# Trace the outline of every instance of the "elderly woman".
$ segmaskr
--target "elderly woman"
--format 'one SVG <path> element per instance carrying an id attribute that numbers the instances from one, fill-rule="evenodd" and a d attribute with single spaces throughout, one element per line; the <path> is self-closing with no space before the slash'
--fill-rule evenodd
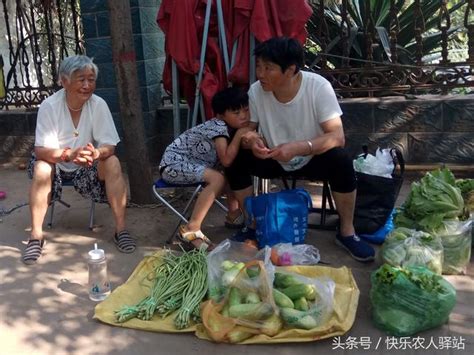
<path id="1" fill-rule="evenodd" d="M 59 69 L 59 76 L 62 89 L 45 100 L 40 106 L 37 117 L 34 154 L 28 169 L 32 182 L 29 198 L 32 228 L 30 238 L 21 258 L 25 264 L 34 264 L 41 255 L 44 242 L 42 226 L 50 200 L 60 200 L 62 189 L 62 181 L 72 180 L 76 190 L 84 197 L 100 202 L 106 202 L 110 204 L 115 221 L 114 243 L 121 252 L 132 253 L 137 245 L 126 229 L 125 222 L 126 196 L 126 187 L 118 158 L 114 155 L 115 147 L 120 140 L 116 130 L 110 110 L 104 100 L 94 94 L 98 72 L 98 68 L 88 56 L 77 55 L 63 59 Z"/>

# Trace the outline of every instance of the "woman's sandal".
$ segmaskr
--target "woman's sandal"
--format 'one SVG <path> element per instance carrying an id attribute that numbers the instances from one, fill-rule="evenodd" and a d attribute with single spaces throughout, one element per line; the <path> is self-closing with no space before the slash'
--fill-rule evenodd
<path id="1" fill-rule="evenodd" d="M 229 212 L 225 217 L 225 223 L 224 223 L 227 228 L 234 229 L 240 229 L 244 227 L 244 216 L 242 212 L 240 214 L 233 218 L 229 215 Z"/>
<path id="2" fill-rule="evenodd" d="M 22 258 L 23 263 L 30 265 L 35 264 L 41 255 L 45 243 L 44 239 L 38 240 L 40 239 L 30 239 L 23 253 Z"/>
<path id="3" fill-rule="evenodd" d="M 123 230 L 120 232 L 115 234 L 113 239 L 116 246 L 119 251 L 123 253 L 131 253 L 135 251 L 136 247 L 136 241 L 132 238 L 127 230 Z"/>
<path id="4" fill-rule="evenodd" d="M 177 236 L 180 241 L 191 247 L 195 249 L 202 249 L 210 251 L 214 248 L 214 245 L 209 238 L 204 235 L 201 230 L 195 231 L 185 231 L 184 226 L 180 226 Z M 192 242 L 197 240 L 201 240 L 201 245 L 197 246 Z"/>

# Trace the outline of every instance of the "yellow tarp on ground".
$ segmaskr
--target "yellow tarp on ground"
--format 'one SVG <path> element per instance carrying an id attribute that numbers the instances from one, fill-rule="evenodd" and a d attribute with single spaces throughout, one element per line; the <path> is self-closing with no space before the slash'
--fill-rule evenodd
<path id="1" fill-rule="evenodd" d="M 352 327 L 357 309 L 359 297 L 359 291 L 350 269 L 345 267 L 335 268 L 320 266 L 292 266 L 280 268 L 285 271 L 294 272 L 310 277 L 326 276 L 332 278 L 336 284 L 334 299 L 334 312 L 329 321 L 323 326 L 308 330 L 294 329 L 281 331 L 278 335 L 271 337 L 264 335 L 257 335 L 242 342 L 242 344 L 299 342 L 313 341 L 344 334 Z M 173 315 L 163 319 L 156 315 L 149 321 L 143 321 L 135 318 L 123 323 L 116 323 L 114 313 L 124 305 L 134 305 L 147 296 L 150 283 L 147 279 L 148 275 L 160 261 L 165 250 L 161 250 L 152 256 L 145 257 L 139 264 L 126 282 L 114 290 L 108 298 L 96 306 L 94 318 L 111 325 L 143 330 L 159 332 L 191 332 L 195 331 L 198 338 L 210 340 L 201 324 L 177 331 L 173 324 Z"/>
<path id="2" fill-rule="evenodd" d="M 335 268 L 320 266 L 292 266 L 280 268 L 280 270 L 294 272 L 309 277 L 316 277 L 327 276 L 334 280 L 336 284 L 334 298 L 334 313 L 325 325 L 310 330 L 294 329 L 283 330 L 275 336 L 271 337 L 262 334 L 254 336 L 241 342 L 240 344 L 263 344 L 274 343 L 297 342 L 307 342 L 341 335 L 347 332 L 352 326 L 355 319 L 359 297 L 359 291 L 350 269 L 345 267 Z M 197 325 L 196 335 L 201 339 L 212 340 L 207 334 L 203 325 Z"/>
<path id="3" fill-rule="evenodd" d="M 156 265 L 160 263 L 161 257 L 165 251 L 161 250 L 151 256 L 147 256 L 141 261 L 127 281 L 122 285 L 115 289 L 107 299 L 100 303 L 95 308 L 94 318 L 111 325 L 150 331 L 161 332 L 193 332 L 197 328 L 194 326 L 181 330 L 175 328 L 173 322 L 173 315 L 167 317 L 163 319 L 156 314 L 150 321 L 145 321 L 135 318 L 123 323 L 116 323 L 115 320 L 114 312 L 125 305 L 134 305 L 149 295 L 149 291 L 150 281 L 146 278 L 154 269 Z"/>

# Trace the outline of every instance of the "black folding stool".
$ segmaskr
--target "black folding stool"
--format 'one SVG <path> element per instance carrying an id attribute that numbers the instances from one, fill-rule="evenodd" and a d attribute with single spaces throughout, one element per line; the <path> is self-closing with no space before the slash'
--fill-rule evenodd
<path id="1" fill-rule="evenodd" d="M 203 189 L 204 183 L 186 184 L 170 184 L 159 178 L 153 185 L 152 189 L 155 196 L 167 207 L 175 214 L 179 217 L 179 221 L 176 227 L 173 232 L 167 240 L 166 243 L 171 244 L 174 237 L 181 223 L 188 223 L 189 214 L 189 210 L 191 205 L 195 200 L 202 189 Z M 176 209 L 162 194 L 160 194 L 159 190 L 179 189 L 180 188 L 195 188 L 191 196 L 187 202 L 185 208 L 181 212 Z M 228 212 L 227 207 L 222 204 L 218 199 L 215 199 L 214 203 L 216 203 L 223 211 Z"/>

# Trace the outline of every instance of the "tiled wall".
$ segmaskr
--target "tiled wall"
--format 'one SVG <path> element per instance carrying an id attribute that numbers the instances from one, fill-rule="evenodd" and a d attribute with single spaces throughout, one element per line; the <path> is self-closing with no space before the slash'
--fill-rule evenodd
<path id="1" fill-rule="evenodd" d="M 341 101 L 341 106 L 344 113 L 343 120 L 346 136 L 346 146 L 353 157 L 361 152 L 361 146 L 367 144 L 372 153 L 378 147 L 385 148 L 395 146 L 403 151 L 407 164 L 436 164 L 440 163 L 466 165 L 474 164 L 474 97 L 467 96 L 429 96 L 416 99 L 393 98 L 375 99 L 354 99 Z M 34 133 L 36 112 L 17 113 L 0 110 L 0 158 L 27 155 L 31 149 Z M 155 117 L 145 122 L 147 129 L 149 153 L 153 163 L 157 165 L 165 148 L 173 139 L 173 120 L 171 107 L 157 109 Z M 181 127 L 186 126 L 187 109 L 181 108 Z"/>
<path id="2" fill-rule="evenodd" d="M 161 0 L 130 0 L 133 33 L 137 64 L 137 71 L 141 97 L 145 130 L 147 134 L 146 140 L 152 154 L 154 151 L 151 146 L 156 139 L 155 134 L 157 130 L 156 123 L 156 111 L 161 101 L 161 87 L 160 82 L 165 59 L 164 46 L 164 35 L 156 24 L 156 17 Z M 110 32 L 109 13 L 107 9 L 107 1 L 91 0 L 81 0 L 81 10 L 86 51 L 87 55 L 93 57 L 99 68 L 99 73 L 96 94 L 104 98 L 112 111 L 119 134 L 123 136 L 122 127 L 119 115 L 119 99 L 116 84 L 112 56 Z M 119 153 L 123 148 L 119 144 Z M 150 159 L 157 159 L 153 154 Z"/>
<path id="3" fill-rule="evenodd" d="M 406 161 L 410 164 L 426 164 L 439 163 L 462 164 L 474 164 L 474 97 L 469 95 L 463 96 L 434 96 L 421 96 L 413 99 L 397 98 L 373 99 L 359 99 L 342 101 L 341 105 L 344 113 L 343 120 L 346 136 L 346 146 L 354 154 L 360 151 L 360 147 L 366 143 L 373 152 L 378 146 L 383 147 L 395 146 L 403 151 Z"/>

